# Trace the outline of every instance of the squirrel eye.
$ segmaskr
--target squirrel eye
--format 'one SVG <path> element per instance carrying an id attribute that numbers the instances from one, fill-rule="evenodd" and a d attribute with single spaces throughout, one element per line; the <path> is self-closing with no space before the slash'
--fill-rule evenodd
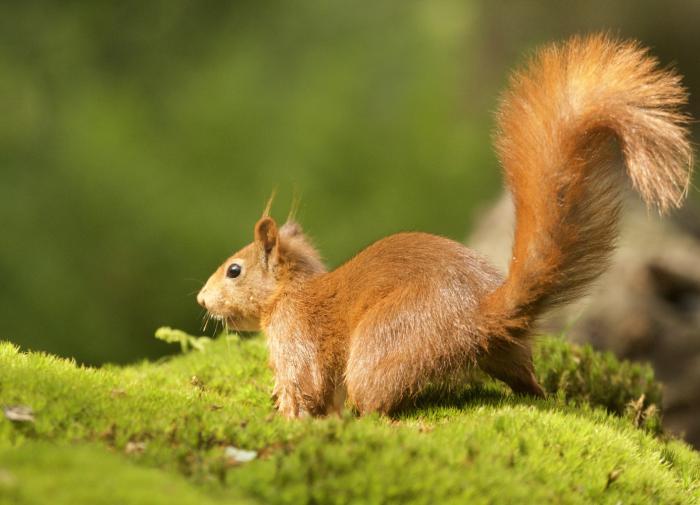
<path id="1" fill-rule="evenodd" d="M 227 270 L 226 275 L 228 278 L 234 278 L 238 277 L 241 273 L 242 269 L 240 265 L 236 263 L 234 263 L 229 266 Z"/>

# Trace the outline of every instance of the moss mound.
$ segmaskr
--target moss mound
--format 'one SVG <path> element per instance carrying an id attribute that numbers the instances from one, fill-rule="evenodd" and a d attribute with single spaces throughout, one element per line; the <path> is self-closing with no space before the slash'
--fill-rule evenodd
<path id="1" fill-rule="evenodd" d="M 537 373 L 550 395 L 546 401 L 515 397 L 502 386 L 483 378 L 474 385 L 445 395 L 434 391 L 418 401 L 416 407 L 392 419 L 375 416 L 286 421 L 275 415 L 269 397 L 271 385 L 263 339 L 227 337 L 189 347 L 203 349 L 159 362 L 122 367 L 87 368 L 45 354 L 23 353 L 9 343 L 0 344 L 0 404 L 7 412 L 0 419 L 0 503 L 225 503 L 501 503 L 518 502 L 597 503 L 692 503 L 700 500 L 700 456 L 684 444 L 661 435 L 657 406 L 661 393 L 648 366 L 619 362 L 612 357 L 550 338 L 541 340 L 537 353 Z M 246 462 L 235 449 L 255 451 Z"/>

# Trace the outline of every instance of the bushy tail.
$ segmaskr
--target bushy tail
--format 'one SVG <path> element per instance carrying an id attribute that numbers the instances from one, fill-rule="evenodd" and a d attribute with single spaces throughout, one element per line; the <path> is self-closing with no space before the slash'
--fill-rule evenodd
<path id="1" fill-rule="evenodd" d="M 596 35 L 546 47 L 539 51 L 524 70 L 514 74 L 498 112 L 496 146 L 514 202 L 516 211 L 515 238 L 508 277 L 500 287 L 483 300 L 480 313 L 485 330 L 490 336 L 514 340 L 526 336 L 534 320 L 550 307 L 574 299 L 604 270 L 616 237 L 621 185 L 619 163 L 615 163 L 615 143 L 623 155 L 627 174 L 643 199 L 663 212 L 680 205 L 687 192 L 692 165 L 692 151 L 686 126 L 690 118 L 680 111 L 687 98 L 679 75 L 670 70 L 660 69 L 656 60 L 635 42 L 620 42 L 603 35 Z"/>

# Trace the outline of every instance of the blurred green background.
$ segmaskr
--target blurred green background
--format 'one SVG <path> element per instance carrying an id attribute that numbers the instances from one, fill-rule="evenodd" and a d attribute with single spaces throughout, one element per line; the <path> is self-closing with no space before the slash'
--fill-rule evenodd
<path id="1" fill-rule="evenodd" d="M 164 354 L 168 349 L 151 337 L 156 327 L 167 324 L 198 333 L 202 317 L 193 294 L 224 257 L 250 240 L 253 225 L 273 187 L 280 191 L 274 212 L 282 219 L 296 190 L 302 197 L 300 219 L 333 266 L 374 240 L 398 230 L 419 229 L 462 239 L 476 211 L 499 193 L 500 177 L 490 143 L 491 115 L 510 68 L 537 44 L 596 29 L 641 39 L 666 63 L 674 63 L 685 76 L 690 92 L 700 90 L 700 2 L 692 0 L 652 1 L 509 2 L 453 0 L 230 2 L 170 0 L 145 2 L 2 2 L 0 17 L 0 338 L 90 363 L 121 362 Z M 700 118 L 700 101 L 692 98 L 691 111 Z"/>

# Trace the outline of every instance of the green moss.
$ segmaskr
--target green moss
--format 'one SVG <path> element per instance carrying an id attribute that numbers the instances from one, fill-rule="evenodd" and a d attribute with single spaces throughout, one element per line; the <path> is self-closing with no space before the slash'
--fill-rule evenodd
<path id="1" fill-rule="evenodd" d="M 217 503 L 216 499 L 179 476 L 161 470 L 145 468 L 133 464 L 124 457 L 93 445 L 54 445 L 46 442 L 30 441 L 19 449 L 4 448 L 0 450 L 0 466 L 12 470 L 0 470 L 0 502 L 16 505 L 48 503 L 111 504 L 130 505 L 134 504 L 153 505 L 178 503 L 185 504 L 208 505 Z"/>
<path id="2" fill-rule="evenodd" d="M 658 407 L 661 403 L 661 385 L 655 381 L 652 368 L 646 364 L 617 360 L 611 352 L 595 352 L 592 347 L 571 345 L 559 339 L 549 338 L 541 340 L 535 350 L 535 361 L 537 374 L 545 390 L 551 394 L 555 394 L 569 402 L 601 406 L 612 413 L 629 417 L 636 424 L 657 434 L 661 432 L 660 413 Z"/>
<path id="3" fill-rule="evenodd" d="M 426 396 L 414 408 L 391 419 L 375 416 L 286 421 L 275 415 L 269 396 L 271 385 L 263 339 L 226 337 L 204 345 L 202 350 L 159 362 L 122 367 L 86 368 L 45 354 L 23 353 L 10 344 L 0 344 L 0 405 L 28 405 L 34 410 L 34 422 L 14 422 L 0 418 L 0 499 L 12 503 L 157 503 L 160 499 L 178 503 L 203 503 L 246 500 L 263 503 L 445 503 L 544 502 L 591 503 L 641 502 L 688 503 L 700 500 L 700 456 L 683 443 L 657 436 L 659 423 L 654 407 L 660 400 L 659 389 L 648 366 L 617 362 L 613 357 L 551 339 L 543 339 L 537 351 L 537 373 L 551 396 L 546 401 L 515 397 L 502 386 L 487 380 L 451 393 L 449 397 Z M 227 445 L 258 451 L 258 459 L 241 465 L 225 457 Z"/>

